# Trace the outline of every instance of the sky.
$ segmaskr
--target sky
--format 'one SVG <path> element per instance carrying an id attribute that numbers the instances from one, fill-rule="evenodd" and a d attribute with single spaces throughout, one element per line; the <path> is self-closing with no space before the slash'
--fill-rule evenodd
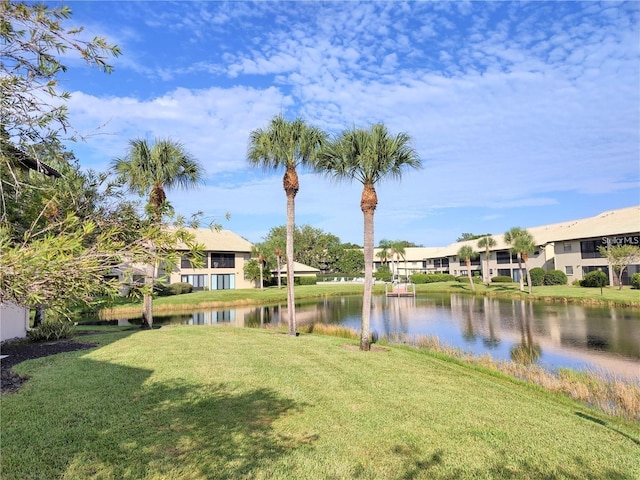
<path id="1" fill-rule="evenodd" d="M 298 117 L 334 136 L 351 127 L 365 128 L 382 121 L 393 135 L 403 132 L 410 136 L 423 168 L 404 172 L 403 178 L 377 184 L 379 202 L 375 215 L 375 240 L 407 240 L 423 246 L 443 246 L 452 243 L 463 232 L 501 234 L 515 225 L 525 228 L 589 217 L 608 210 L 640 205 L 640 3 L 594 2 L 280 2 L 102 1 L 66 2 L 74 13 L 68 25 L 82 25 L 86 36 L 102 35 L 122 48 L 122 56 L 111 60 L 114 70 L 110 76 L 71 57 L 65 59 L 69 69 L 59 80 L 72 97 L 68 103 L 71 123 L 86 139 L 70 146 L 84 169 L 106 171 L 114 158 L 125 156 L 129 140 L 169 138 L 180 141 L 206 169 L 204 185 L 193 191 L 168 190 L 168 199 L 181 215 L 202 211 L 205 221 L 214 221 L 255 243 L 263 240 L 271 228 L 286 224 L 286 200 L 282 185 L 283 171 L 265 171 L 249 166 L 246 155 L 250 131 L 267 127 L 271 118 L 279 113 L 292 120 Z M 362 246 L 363 219 L 360 207 L 361 183 L 337 183 L 310 171 L 300 170 L 300 190 L 296 198 L 296 225 L 307 224 Z"/>

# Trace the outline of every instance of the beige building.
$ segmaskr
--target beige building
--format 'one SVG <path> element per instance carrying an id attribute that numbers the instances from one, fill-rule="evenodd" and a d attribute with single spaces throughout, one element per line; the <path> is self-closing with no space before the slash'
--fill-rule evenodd
<path id="1" fill-rule="evenodd" d="M 610 275 L 610 283 L 613 283 L 612 274 L 606 259 L 601 256 L 598 251 L 599 246 L 622 244 L 640 245 L 640 205 L 627 208 L 605 212 L 595 217 L 536 227 L 526 228 L 532 235 L 538 248 L 528 259 L 529 268 L 540 267 L 546 270 L 558 269 L 567 275 L 569 283 L 577 279 L 581 280 L 587 272 L 600 269 Z M 401 276 L 417 273 L 448 273 L 458 276 L 467 274 L 467 266 L 456 256 L 461 246 L 468 245 L 481 254 L 472 262 L 471 271 L 481 275 L 486 266 L 485 252 L 477 246 L 478 240 L 453 243 L 445 247 L 415 248 L 406 248 L 404 259 L 400 259 L 394 267 Z M 497 244 L 489 251 L 489 276 L 505 275 L 510 276 L 517 282 L 520 274 L 516 256 L 509 253 L 509 245 L 504 241 L 503 232 L 492 235 Z M 628 284 L 629 278 L 633 273 L 640 272 L 640 265 L 633 265 L 628 267 L 623 279 L 623 284 Z M 373 268 L 379 268 L 381 263 L 377 257 Z M 376 256 L 380 249 L 376 249 Z"/>
<path id="2" fill-rule="evenodd" d="M 170 272 L 158 272 L 167 277 L 167 283 L 183 282 L 192 284 L 195 290 L 217 290 L 255 288 L 255 283 L 245 279 L 244 267 L 251 257 L 252 243 L 240 236 L 228 230 L 216 231 L 212 229 L 201 228 L 197 229 L 186 229 L 195 236 L 195 242 L 204 246 L 203 253 L 203 265 L 193 269 L 186 247 L 179 264 Z"/>

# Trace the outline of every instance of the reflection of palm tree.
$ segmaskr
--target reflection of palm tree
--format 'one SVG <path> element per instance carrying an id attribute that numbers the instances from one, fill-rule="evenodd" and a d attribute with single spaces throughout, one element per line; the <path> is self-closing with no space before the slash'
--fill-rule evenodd
<path id="1" fill-rule="evenodd" d="M 467 342 L 472 343 L 476 341 L 477 335 L 474 326 L 473 322 L 474 318 L 474 314 L 475 298 L 470 298 L 469 305 L 465 316 L 466 320 L 465 327 L 463 331 L 463 337 Z"/>
<path id="2" fill-rule="evenodd" d="M 490 304 L 491 300 L 486 298 L 484 299 L 485 307 L 485 317 L 488 323 L 488 336 L 483 336 L 483 343 L 488 349 L 493 349 L 499 346 L 501 342 L 500 338 L 496 336 L 493 323 L 493 317 L 490 311 Z"/>
<path id="3" fill-rule="evenodd" d="M 521 302 L 521 316 L 519 320 L 521 335 L 521 342 L 510 349 L 511 358 L 514 362 L 524 364 L 526 365 L 534 363 L 538 360 L 541 354 L 541 349 L 539 344 L 535 343 L 531 329 L 531 325 L 528 317 L 525 312 L 524 306 L 524 302 Z"/>

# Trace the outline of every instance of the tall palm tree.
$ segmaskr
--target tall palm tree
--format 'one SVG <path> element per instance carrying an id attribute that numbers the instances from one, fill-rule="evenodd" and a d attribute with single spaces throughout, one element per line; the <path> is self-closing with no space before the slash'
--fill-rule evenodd
<path id="1" fill-rule="evenodd" d="M 488 286 L 491 282 L 490 273 L 489 274 L 490 249 L 496 246 L 497 244 L 496 240 L 490 235 L 486 235 L 479 240 L 477 244 L 478 248 L 485 248 L 485 259 L 486 263 L 485 274 L 485 281 Z"/>
<path id="2" fill-rule="evenodd" d="M 386 265 L 388 263 L 390 254 L 389 251 L 391 247 L 392 242 L 383 238 L 379 243 L 378 248 L 381 250 L 375 255 L 379 258 L 382 265 Z"/>
<path id="3" fill-rule="evenodd" d="M 276 255 L 277 269 L 277 281 L 278 289 L 281 289 L 281 263 L 282 255 L 283 253 L 281 248 L 277 247 L 276 247 L 274 251 L 275 257 Z"/>
<path id="4" fill-rule="evenodd" d="M 337 180 L 356 180 L 364 185 L 360 204 L 364 219 L 364 241 L 365 275 L 361 331 L 360 350 L 370 351 L 370 323 L 373 277 L 374 243 L 374 213 L 378 203 L 375 184 L 386 178 L 401 178 L 403 170 L 410 168 L 421 168 L 421 163 L 418 155 L 411 145 L 411 137 L 403 132 L 393 137 L 383 124 L 375 124 L 367 130 L 355 128 L 345 131 L 322 148 L 316 168 Z"/>
<path id="5" fill-rule="evenodd" d="M 467 268 L 467 273 L 470 283 L 472 291 L 476 292 L 475 291 L 475 285 L 474 285 L 471 273 L 471 260 L 477 257 L 478 253 L 474 251 L 471 246 L 465 245 L 460 248 L 457 254 L 460 259 L 464 261 Z"/>
<path id="6" fill-rule="evenodd" d="M 259 270 L 260 291 L 264 290 L 263 272 L 265 263 L 265 259 L 262 251 L 262 247 L 259 245 L 254 245 L 251 252 L 252 256 L 256 258 L 258 264 Z"/>
<path id="7" fill-rule="evenodd" d="M 523 278 L 523 271 L 522 264 L 524 261 L 528 285 L 528 291 L 530 295 L 532 292 L 532 284 L 529 269 L 527 264 L 528 256 L 531 253 L 535 252 L 535 242 L 533 236 L 525 229 L 518 227 L 513 227 L 504 234 L 504 239 L 507 244 L 511 245 L 510 251 L 517 255 L 520 273 L 519 277 L 520 291 L 524 291 Z"/>
<path id="8" fill-rule="evenodd" d="M 301 165 L 311 165 L 315 159 L 319 150 L 326 138 L 326 134 L 321 130 L 315 127 L 307 125 L 302 119 L 287 121 L 281 114 L 274 117 L 267 128 L 253 130 L 250 135 L 247 157 L 250 164 L 268 169 L 285 169 L 283 180 L 283 185 L 287 201 L 286 252 L 287 276 L 287 297 L 289 334 L 295 336 L 296 332 L 294 287 L 294 239 L 295 217 L 295 197 L 299 189 L 299 181 L 296 168 Z"/>
<path id="9" fill-rule="evenodd" d="M 399 262 L 402 258 L 405 262 L 405 276 L 406 274 L 406 253 L 405 248 L 403 243 L 398 241 L 392 242 L 390 247 L 392 255 L 392 260 L 395 256 L 395 262 L 396 274 L 399 282 L 400 281 L 399 268 Z"/>
<path id="10" fill-rule="evenodd" d="M 201 182 L 204 172 L 203 168 L 179 141 L 168 139 L 157 139 L 150 145 L 146 139 L 131 140 L 125 157 L 116 159 L 112 162 L 112 166 L 119 180 L 127 186 L 130 191 L 141 196 L 148 196 L 147 210 L 152 220 L 159 225 L 162 221 L 162 217 L 169 207 L 166 197 L 166 190 L 177 188 L 189 189 L 193 188 Z M 149 264 L 146 269 L 145 280 L 146 290 L 143 297 L 143 328 L 151 328 L 153 323 L 152 291 L 155 278 L 156 264 Z M 155 248 L 150 244 L 150 251 L 154 252 Z"/>

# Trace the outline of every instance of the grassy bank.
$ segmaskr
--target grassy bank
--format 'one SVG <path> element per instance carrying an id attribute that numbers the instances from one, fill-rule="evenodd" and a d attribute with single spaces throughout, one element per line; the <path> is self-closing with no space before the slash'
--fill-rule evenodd
<path id="1" fill-rule="evenodd" d="M 565 286 L 550 286 L 534 287 L 531 295 L 525 292 L 520 292 L 517 284 L 494 284 L 487 286 L 479 283 L 474 294 L 505 298 L 524 298 L 542 301 L 640 308 L 640 291 L 625 287 L 621 291 L 614 287 L 606 287 L 600 295 L 600 289 Z M 154 309 L 158 312 L 166 312 L 191 309 L 212 308 L 219 308 L 242 305 L 278 303 L 286 303 L 286 290 L 273 287 L 262 290 L 252 289 L 205 291 L 175 296 L 155 298 Z M 363 285 L 354 283 L 321 283 L 317 285 L 295 287 L 297 300 L 363 293 Z M 441 293 L 454 293 L 473 294 L 469 284 L 454 281 L 416 285 L 416 294 Z M 109 318 L 114 315 L 131 313 L 138 314 L 142 307 L 140 302 L 122 299 L 118 305 L 100 312 L 102 318 Z M 378 284 L 374 288 L 374 294 L 384 295 L 384 285 Z"/>
<path id="2" fill-rule="evenodd" d="M 340 338 L 309 335 L 293 338 L 271 331 L 232 328 L 166 327 L 159 330 L 115 333 L 82 338 L 102 343 L 96 350 L 70 353 L 23 363 L 15 370 L 31 377 L 19 393 L 2 396 L 2 479 L 51 478 L 188 479 L 223 478 L 316 478 L 353 479 L 548 478 L 635 479 L 640 468 L 640 426 L 605 416 L 564 398 L 516 382 L 497 374 L 406 347 L 388 347 L 383 351 L 364 353 L 344 345 L 357 343 Z"/>

